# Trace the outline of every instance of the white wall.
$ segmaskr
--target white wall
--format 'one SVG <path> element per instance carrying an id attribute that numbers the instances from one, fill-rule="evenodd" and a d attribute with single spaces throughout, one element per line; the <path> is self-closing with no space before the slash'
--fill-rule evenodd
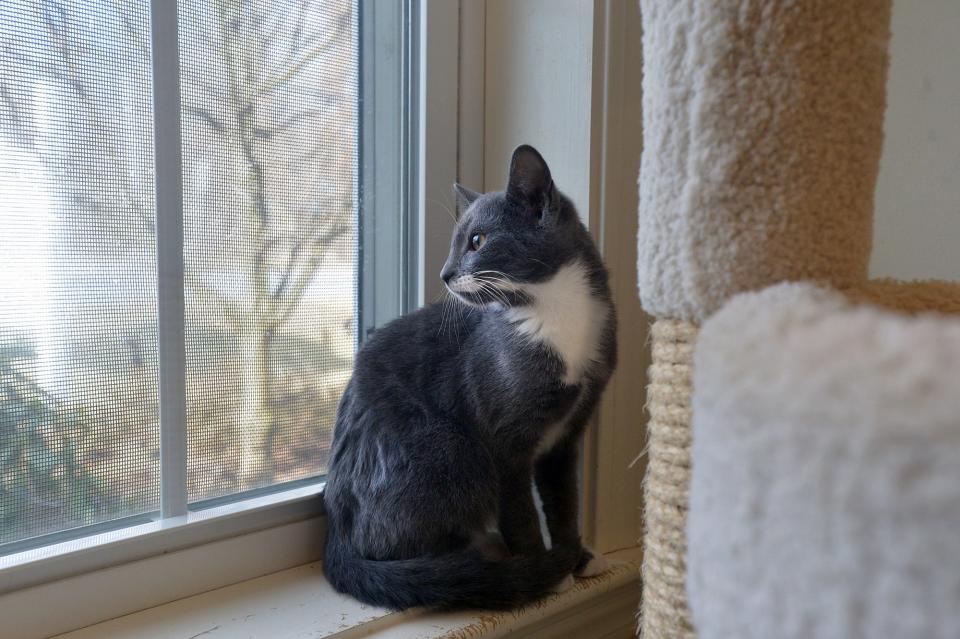
<path id="1" fill-rule="evenodd" d="M 548 163 L 557 186 L 571 198 L 584 218 L 588 216 L 591 130 L 593 20 L 594 2 L 581 0 L 486 0 L 486 93 L 484 163 L 485 190 L 502 190 L 505 186 L 511 150 L 521 143 L 531 144 L 539 150 Z"/>
<path id="2" fill-rule="evenodd" d="M 889 72 L 885 143 L 876 195 L 874 252 L 871 270 L 873 275 L 906 278 L 939 278 L 960 280 L 960 3 L 956 0 L 893 0 L 891 67 Z"/>

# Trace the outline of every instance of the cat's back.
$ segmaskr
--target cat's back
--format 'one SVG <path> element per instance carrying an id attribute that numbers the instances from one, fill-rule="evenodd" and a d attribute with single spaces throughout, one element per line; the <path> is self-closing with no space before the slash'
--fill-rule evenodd
<path id="1" fill-rule="evenodd" d="M 456 354 L 476 328 L 477 313 L 473 313 L 450 302 L 439 302 L 428 305 L 393 320 L 382 327 L 375 330 L 363 346 L 357 356 L 357 365 L 392 366 L 406 367 L 433 358 Z"/>
<path id="2" fill-rule="evenodd" d="M 437 392 L 443 380 L 450 380 L 459 374 L 458 359 L 463 352 L 465 345 L 477 327 L 479 313 L 469 313 L 467 309 L 455 307 L 451 301 L 431 304 L 396 319 L 376 330 L 359 351 L 356 358 L 351 391 L 356 394 L 381 396 L 385 393 L 404 393 L 407 397 Z"/>
<path id="3" fill-rule="evenodd" d="M 345 486 L 353 482 L 352 477 L 365 477 L 363 469 L 378 468 L 387 462 L 383 456 L 388 450 L 393 461 L 407 459 L 428 440 L 434 447 L 442 445 L 442 433 L 429 433 L 430 429 L 449 421 L 457 411 L 460 380 L 462 376 L 460 354 L 462 341 L 476 329 L 477 319 L 455 314 L 457 310 L 434 303 L 401 317 L 377 329 L 366 341 L 356 356 L 353 374 L 342 396 L 338 409 L 329 465 L 327 497 L 334 502 Z"/>

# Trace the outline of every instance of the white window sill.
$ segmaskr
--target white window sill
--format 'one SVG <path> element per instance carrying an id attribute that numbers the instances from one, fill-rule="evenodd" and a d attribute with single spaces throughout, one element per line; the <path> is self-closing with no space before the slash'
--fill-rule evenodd
<path id="1" fill-rule="evenodd" d="M 502 637 L 573 637 L 580 639 L 634 637 L 634 616 L 639 599 L 639 553 L 636 548 L 607 555 L 615 567 L 609 572 L 596 578 L 581 580 L 571 590 L 519 611 L 503 613 L 439 613 L 411 612 L 400 614 L 366 606 L 334 592 L 323 578 L 321 565 L 315 562 L 186 598 L 61 635 L 56 639 L 211 639 L 258 638 L 289 639 L 309 637 L 395 639 Z"/>
<path id="2" fill-rule="evenodd" d="M 302 485 L 191 512 L 185 515 L 78 538 L 0 557 L 0 595 L 52 581 L 202 545 L 315 517 L 321 512 L 322 480 L 312 480 Z"/>

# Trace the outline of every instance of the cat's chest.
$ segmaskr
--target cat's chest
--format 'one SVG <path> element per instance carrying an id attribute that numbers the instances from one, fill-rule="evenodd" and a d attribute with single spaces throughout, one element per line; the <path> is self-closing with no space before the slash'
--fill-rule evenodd
<path id="1" fill-rule="evenodd" d="M 507 309 L 505 315 L 513 330 L 526 340 L 543 345 L 557 355 L 564 365 L 563 382 L 568 385 L 578 384 L 592 365 L 600 359 L 602 337 L 612 309 L 608 303 L 592 294 L 590 283 L 585 268 L 578 261 L 562 267 L 549 281 L 526 286 L 533 300 L 531 304 Z"/>

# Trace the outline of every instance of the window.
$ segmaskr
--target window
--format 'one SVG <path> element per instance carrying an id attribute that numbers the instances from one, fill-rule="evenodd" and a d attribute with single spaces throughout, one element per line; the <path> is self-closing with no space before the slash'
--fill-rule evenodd
<path id="1" fill-rule="evenodd" d="M 261 0 L 176 3 L 177 29 L 158 35 L 157 16 L 172 16 L 171 3 L 145 0 L 17 0 L 0 4 L 0 292 L 0 555 L 161 518 L 322 478 L 337 402 L 351 371 L 353 352 L 367 330 L 397 315 L 404 306 L 406 128 L 405 3 L 376 6 L 369 0 Z M 170 256 L 183 262 L 183 277 L 169 279 Z M 179 48 L 179 64 L 164 72 L 161 60 Z"/>
<path id="2" fill-rule="evenodd" d="M 615 274 L 633 270 L 635 189 L 631 173 L 639 156 L 639 134 L 631 128 L 639 109 L 639 16 L 599 4 L 537 14 L 509 3 L 351 0 L 5 0 L 0 8 L 0 531 L 0 617 L 15 636 L 47 636 L 317 559 L 325 523 L 317 500 L 330 424 L 318 417 L 355 349 L 372 329 L 436 295 L 452 229 L 450 183 L 497 189 L 511 148 L 522 141 L 558 149 L 557 177 L 577 200 Z M 583 449 L 584 538 L 603 552 L 635 545 L 640 472 L 626 466 L 642 447 L 639 382 L 645 362 L 643 320 L 630 276 L 614 276 L 621 327 L 621 365 Z M 265 334 L 267 358 L 240 359 L 241 340 L 263 334 L 235 322 L 237 305 L 253 323 L 270 318 L 264 294 L 291 286 L 312 232 L 329 232 L 331 245 L 285 324 Z M 296 49 L 337 32 L 334 48 L 295 66 L 283 95 L 267 95 L 242 112 L 254 145 L 241 146 L 230 87 L 252 91 Z M 269 438 L 250 437 L 247 458 L 240 457 L 239 420 L 249 414 L 240 391 L 259 363 L 273 395 Z M 340 212 L 314 227 L 306 202 L 323 200 Z M 537 44 L 557 40 L 595 43 L 558 57 Z M 243 217 L 250 196 L 267 205 L 271 226 Z M 244 188 L 252 164 L 262 170 L 264 190 Z M 354 84 L 321 84 L 350 67 Z M 590 113 L 590 137 L 569 135 L 583 120 Z M 257 228 L 278 234 L 254 251 Z M 333 147 L 328 124 L 341 127 L 341 140 Z M 289 258 L 295 250 L 299 260 L 284 283 Z M 565 99 L 542 102 L 558 90 Z"/>

